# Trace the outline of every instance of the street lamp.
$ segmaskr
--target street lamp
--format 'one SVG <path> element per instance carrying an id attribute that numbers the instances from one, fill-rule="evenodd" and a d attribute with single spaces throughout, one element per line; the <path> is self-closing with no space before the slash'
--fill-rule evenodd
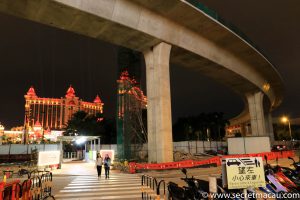
<path id="1" fill-rule="evenodd" d="M 289 131 L 291 143 L 292 145 L 292 139 L 293 141 L 292 136 L 291 127 L 289 118 L 285 116 L 284 115 L 281 119 L 282 122 L 284 123 L 288 123 L 289 129 Z"/>

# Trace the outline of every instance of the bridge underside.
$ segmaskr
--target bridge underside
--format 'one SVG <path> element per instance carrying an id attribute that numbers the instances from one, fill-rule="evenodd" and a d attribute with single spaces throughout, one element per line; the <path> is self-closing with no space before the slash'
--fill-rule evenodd
<path id="1" fill-rule="evenodd" d="M 157 0 L 153 1 L 137 0 L 38 0 L 0 0 L 0 12 L 23 18 L 87 36 L 139 51 L 148 56 L 147 68 L 151 68 L 154 62 L 162 68 L 152 73 L 168 79 L 168 62 L 185 67 L 212 78 L 230 87 L 245 100 L 245 109 L 239 120 L 250 120 L 257 127 L 265 127 L 264 118 L 260 121 L 251 119 L 257 118 L 262 119 L 266 113 L 275 108 L 281 103 L 283 90 L 282 79 L 272 65 L 256 50 L 242 39 L 227 28 L 214 20 L 198 9 L 181 0 Z M 153 124 L 153 130 L 155 134 L 166 131 L 162 137 L 168 138 L 171 131 L 169 120 L 171 106 L 169 97 L 164 93 L 169 93 L 169 89 L 154 83 L 154 89 L 153 98 L 148 99 L 155 108 L 152 112 L 163 114 L 159 120 L 155 115 L 148 116 Z M 267 97 L 268 105 L 262 108 L 263 94 Z M 263 134 L 267 131 L 263 128 L 256 130 L 258 135 Z M 159 56 L 170 55 L 170 60 L 165 60 Z M 149 84 L 147 82 L 147 95 L 152 88 L 148 88 Z M 173 150 L 168 147 L 165 147 L 169 153 Z M 163 144 L 171 141 L 157 141 Z M 170 87 L 167 80 L 164 86 Z M 166 128 L 163 124 L 168 124 Z M 158 161 L 165 161 L 162 155 L 163 160 Z"/>
<path id="2" fill-rule="evenodd" d="M 217 55 L 219 53 L 226 53 L 230 52 L 232 54 L 225 56 L 239 57 L 253 68 L 258 69 L 264 80 L 272 85 L 269 97 L 273 107 L 281 103 L 282 91 L 281 79 L 278 82 L 278 73 L 266 65 L 270 65 L 264 58 L 248 45 L 233 34 L 195 9 L 180 1 L 169 0 L 145 1 L 141 0 L 121 1 L 86 1 L 78 0 L 74 1 L 66 0 L 39 1 L 35 0 L 18 0 L 14 1 L 6 0 L 0 0 L 0 11 L 9 14 L 80 34 L 122 46 L 142 52 L 149 49 L 163 41 L 172 44 L 171 58 L 170 62 L 185 67 L 193 69 L 222 83 L 228 86 L 238 93 L 243 95 L 248 92 L 257 91 L 261 89 L 263 83 L 259 83 L 249 80 L 249 76 L 255 76 L 254 71 L 247 71 L 251 74 L 244 75 L 237 69 L 229 66 L 223 65 L 222 57 Z M 212 53 L 206 49 L 202 55 L 190 48 L 186 48 L 182 43 L 190 43 L 189 38 L 189 34 L 191 42 L 195 40 L 193 34 L 198 34 L 213 42 L 211 45 L 216 45 L 226 49 L 226 52 L 218 52 L 209 56 L 205 55 Z M 187 37 L 177 35 L 173 32 L 181 32 L 185 33 L 186 30 Z M 156 20 L 160 20 L 164 22 L 155 24 Z M 195 45 L 201 45 L 200 40 Z M 206 43 L 203 48 L 209 48 Z M 274 91 L 279 94 L 274 96 Z M 256 75 L 255 79 L 261 78 Z M 138 22 L 135 18 L 139 18 Z M 171 32 L 167 29 L 170 28 Z"/>

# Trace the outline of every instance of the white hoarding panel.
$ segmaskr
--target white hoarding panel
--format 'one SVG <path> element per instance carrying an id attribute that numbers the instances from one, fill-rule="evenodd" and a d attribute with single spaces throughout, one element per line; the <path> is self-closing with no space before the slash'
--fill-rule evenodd
<path id="1" fill-rule="evenodd" d="M 48 165 L 59 164 L 60 158 L 60 151 L 42 151 L 44 152 L 39 152 L 38 157 L 38 166 L 43 166 Z"/>
<path id="2" fill-rule="evenodd" d="M 269 137 L 256 137 L 252 136 L 254 137 L 243 137 L 231 138 L 227 138 L 228 144 L 228 154 L 249 154 L 253 153 L 270 152 L 270 141 Z"/>

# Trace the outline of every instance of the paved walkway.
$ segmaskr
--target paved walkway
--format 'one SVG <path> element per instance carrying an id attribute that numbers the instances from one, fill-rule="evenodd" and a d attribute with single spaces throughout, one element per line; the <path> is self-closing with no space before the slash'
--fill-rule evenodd
<path id="1" fill-rule="evenodd" d="M 128 174 L 120 173 L 115 170 L 111 170 L 110 179 L 105 180 L 104 173 L 99 181 L 98 179 L 96 170 L 93 163 L 75 162 L 63 164 L 62 169 L 53 171 L 53 178 L 54 182 L 53 189 L 53 194 L 57 200 L 68 199 L 78 200 L 103 199 L 129 199 L 127 200 L 141 199 L 141 177 L 142 173 L 136 174 Z M 181 185 L 185 184 L 180 178 L 185 177 L 178 168 L 174 170 L 154 171 L 143 172 L 158 179 L 157 180 L 173 181 Z M 188 177 L 193 176 L 207 181 L 209 175 L 221 175 L 221 167 L 215 167 L 213 168 L 188 169 Z M 291 161 L 287 159 L 280 159 L 279 164 L 282 166 L 290 166 Z M 276 161 L 274 160 L 268 163 L 275 165 Z"/>
<path id="2" fill-rule="evenodd" d="M 140 176 L 133 174 L 124 174 L 114 170 L 110 170 L 110 178 L 106 180 L 103 171 L 101 179 L 99 181 L 96 174 L 96 170 L 94 167 L 94 163 L 72 163 L 64 164 L 62 170 L 57 170 L 53 172 L 54 176 L 54 188 L 56 185 L 56 180 L 60 178 L 62 179 L 59 184 L 60 190 L 54 189 L 54 195 L 57 200 L 65 199 L 66 200 L 70 199 L 75 200 L 86 200 L 97 199 L 101 200 L 106 199 L 129 199 L 133 200 L 136 199 L 141 199 L 141 180 Z M 67 182 L 67 184 L 62 184 L 61 181 L 65 180 L 66 177 L 71 178 Z"/>

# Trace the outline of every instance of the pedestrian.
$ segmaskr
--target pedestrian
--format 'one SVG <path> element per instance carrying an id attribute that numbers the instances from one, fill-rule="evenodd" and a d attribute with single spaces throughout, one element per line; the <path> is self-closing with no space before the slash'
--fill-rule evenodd
<path id="1" fill-rule="evenodd" d="M 104 159 L 104 163 L 105 173 L 105 177 L 106 179 L 109 178 L 109 174 L 111 162 L 111 160 L 108 154 L 107 153 Z"/>
<path id="2" fill-rule="evenodd" d="M 97 169 L 98 177 L 98 181 L 101 177 L 101 174 L 103 162 L 103 158 L 102 158 L 100 153 L 98 153 L 97 156 L 95 164 Z"/>

